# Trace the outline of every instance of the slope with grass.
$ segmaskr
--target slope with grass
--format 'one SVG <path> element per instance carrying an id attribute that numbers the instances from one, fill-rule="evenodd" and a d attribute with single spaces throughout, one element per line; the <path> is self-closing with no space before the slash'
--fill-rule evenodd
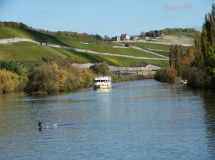
<path id="1" fill-rule="evenodd" d="M 145 59 L 144 60 L 140 59 L 136 59 L 123 57 L 107 56 L 99 54 L 82 53 L 80 52 L 72 51 L 60 48 L 54 48 L 58 51 L 67 56 L 73 60 L 77 60 L 82 63 L 84 62 L 87 63 L 92 63 L 105 62 L 109 65 L 116 66 L 120 66 L 120 67 L 124 66 L 127 67 L 131 66 L 135 64 L 140 64 L 143 62 L 147 62 L 145 63 L 152 64 L 162 66 L 168 66 L 168 61 L 149 60 Z"/>
<path id="2" fill-rule="evenodd" d="M 21 42 L 19 43 L 15 43 L 7 45 L 0 45 L 1 49 L 0 54 L 0 59 L 6 60 L 10 59 L 17 60 L 40 60 L 44 57 L 51 57 L 62 56 L 71 58 L 75 61 L 82 62 L 89 62 L 93 63 L 98 62 L 106 62 L 110 65 L 124 66 L 128 66 L 144 62 L 156 65 L 167 66 L 169 61 L 148 60 L 134 59 L 123 57 L 116 57 L 104 55 L 99 55 L 86 53 L 82 53 L 78 52 L 55 48 L 49 49 L 45 47 L 40 45 L 27 42 Z M 28 29 L 27 29 L 1 27 L 0 28 L 0 39 L 20 37 L 21 38 L 28 38 L 38 42 L 42 42 L 61 45 L 79 49 L 90 50 L 95 52 L 104 53 L 108 53 L 120 55 L 124 55 L 140 57 L 154 58 L 158 58 L 160 56 L 155 55 L 139 50 L 132 48 L 115 48 L 114 46 L 121 45 L 110 42 L 104 42 L 100 40 L 84 38 L 78 38 L 62 36 L 55 36 Z M 167 56 L 170 46 L 166 45 L 159 44 L 145 43 L 132 43 L 132 45 L 143 48 L 148 48 L 146 49 L 154 50 L 154 52 L 163 56 Z"/>

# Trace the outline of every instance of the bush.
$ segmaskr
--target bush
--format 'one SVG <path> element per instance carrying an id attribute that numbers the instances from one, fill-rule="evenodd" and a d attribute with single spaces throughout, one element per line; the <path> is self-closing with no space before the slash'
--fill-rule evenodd
<path id="1" fill-rule="evenodd" d="M 92 73 L 95 73 L 97 75 L 106 76 L 111 75 L 111 73 L 110 69 L 109 69 L 107 64 L 105 62 L 103 63 L 99 63 L 95 64 L 89 68 L 94 72 Z"/>
<path id="2" fill-rule="evenodd" d="M 182 72 L 182 76 L 183 78 L 188 80 L 188 84 L 191 86 L 196 87 L 201 87 L 208 86 L 210 82 L 210 77 L 208 76 L 207 75 L 205 71 L 200 69 L 196 67 L 189 67 L 185 69 Z"/>
<path id="3" fill-rule="evenodd" d="M 154 77 L 154 79 L 159 81 L 162 82 L 167 82 L 171 83 L 174 82 L 177 75 L 177 71 L 174 69 L 169 67 L 167 68 L 163 68 L 157 71 Z"/>
<path id="4" fill-rule="evenodd" d="M 129 47 L 129 44 L 127 43 L 125 43 L 125 47 Z"/>
<path id="5" fill-rule="evenodd" d="M 18 74 L 19 75 L 23 75 L 23 72 L 21 68 L 16 62 L 12 61 L 3 61 L 2 63 L 1 61 L 0 67 L 1 65 L 1 69 L 5 69 L 14 73 Z"/>
<path id="6" fill-rule="evenodd" d="M 57 91 L 56 78 L 56 77 L 51 69 L 48 68 L 43 65 L 42 66 L 33 68 L 28 75 L 28 79 L 29 79 L 27 86 L 27 91 L 28 93 L 37 92 L 39 91 L 46 92 L 48 93 Z"/>

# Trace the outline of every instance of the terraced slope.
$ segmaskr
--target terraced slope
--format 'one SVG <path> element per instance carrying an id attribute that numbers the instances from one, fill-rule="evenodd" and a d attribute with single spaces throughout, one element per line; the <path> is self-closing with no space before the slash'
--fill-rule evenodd
<path id="1" fill-rule="evenodd" d="M 146 58 L 151 58 L 168 57 L 169 46 L 161 44 L 141 43 L 132 43 L 132 45 L 137 47 L 130 48 L 116 47 L 121 45 L 110 42 L 105 42 L 93 39 L 81 38 L 77 38 L 61 36 L 55 36 L 46 34 L 31 30 L 25 29 L 14 28 L 0 27 L 0 39 L 20 37 L 23 38 L 28 38 L 38 42 L 43 42 L 61 45 L 85 50 L 92 51 L 100 53 L 110 53 L 110 55 L 100 54 L 101 55 L 91 54 L 86 52 L 82 53 L 74 51 L 68 51 L 64 49 L 52 48 L 47 48 L 38 44 L 31 44 L 28 42 L 24 42 L 16 43 L 5 45 L 0 45 L 1 49 L 0 54 L 0 59 L 28 60 L 40 60 L 44 57 L 54 57 L 59 56 L 68 57 L 76 61 L 96 63 L 94 62 L 102 62 L 106 61 L 110 65 L 124 66 L 128 66 L 144 62 L 152 64 L 165 66 L 168 65 L 168 61 L 161 61 L 150 59 L 150 60 Z M 125 57 L 117 57 L 111 56 L 111 54 L 115 55 L 136 56 L 137 59 Z M 138 59 L 138 57 L 143 57 L 143 59 Z M 157 54 L 151 54 L 150 52 L 153 52 Z M 143 49 L 137 49 L 138 47 Z"/>

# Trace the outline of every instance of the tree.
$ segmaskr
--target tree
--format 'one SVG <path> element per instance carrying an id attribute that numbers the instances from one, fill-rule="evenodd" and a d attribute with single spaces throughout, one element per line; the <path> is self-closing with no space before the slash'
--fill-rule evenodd
<path id="1" fill-rule="evenodd" d="M 56 78 L 56 77 L 51 69 L 48 68 L 43 65 L 43 66 L 36 67 L 31 70 L 28 75 L 28 77 L 29 81 L 27 85 L 27 89 L 28 93 L 36 92 L 40 91 L 45 92 L 53 92 L 57 91 Z"/>
<path id="2" fill-rule="evenodd" d="M 19 77 L 16 73 L 12 73 L 12 72 L 5 70 L 1 70 L 0 68 L 0 93 L 5 93 L 14 91 L 14 90 L 19 84 Z"/>
<path id="3" fill-rule="evenodd" d="M 182 46 L 180 45 L 171 45 L 169 55 L 169 61 L 170 67 L 174 68 L 177 72 L 178 71 L 179 76 L 181 74 L 182 66 L 182 59 L 183 55 Z"/>
<path id="4" fill-rule="evenodd" d="M 103 39 L 100 35 L 96 34 L 95 37 L 97 40 L 103 40 Z"/>
<path id="5" fill-rule="evenodd" d="M 146 36 L 144 32 L 143 31 L 140 33 L 140 37 L 144 38 Z"/>
<path id="6" fill-rule="evenodd" d="M 103 63 L 99 63 L 95 64 L 89 68 L 94 72 L 94 73 L 98 75 L 105 76 L 112 74 L 111 73 L 110 69 L 109 69 L 107 64 L 104 62 Z"/>
<path id="7" fill-rule="evenodd" d="M 197 65 L 200 61 L 201 63 L 203 59 L 202 60 L 203 57 L 201 47 L 202 49 L 201 38 L 201 34 L 197 33 L 195 39 L 194 40 L 195 52 L 194 50 L 195 59 L 193 63 L 195 64 L 193 65 Z"/>
<path id="8" fill-rule="evenodd" d="M 214 46 L 209 48 L 207 55 L 207 57 L 205 59 L 205 64 L 207 72 L 210 76 L 215 76 L 215 44 Z"/>
<path id="9" fill-rule="evenodd" d="M 182 63 L 182 58 L 183 54 L 182 47 L 181 45 L 176 45 L 174 49 L 175 59 L 175 70 L 178 71 L 178 74 L 181 75 Z"/>
<path id="10" fill-rule="evenodd" d="M 212 9 L 211 13 L 206 14 L 205 17 L 205 21 L 203 25 L 201 40 L 202 45 L 202 49 L 204 60 L 204 64 L 206 68 L 208 74 L 212 76 L 214 76 L 215 71 L 214 70 L 214 55 L 215 37 L 215 3 L 213 4 L 212 5 Z"/>
<path id="11" fill-rule="evenodd" d="M 21 68 L 16 62 L 12 61 L 3 61 L 0 66 L 2 66 L 0 68 L 3 69 L 5 69 L 12 72 L 17 73 L 15 74 L 22 75 L 23 73 L 23 72 Z"/>
<path id="12" fill-rule="evenodd" d="M 175 61 L 174 51 L 174 47 L 175 46 L 171 45 L 169 53 L 169 66 L 173 68 L 175 68 L 175 64 L 174 59 Z"/>
<path id="13" fill-rule="evenodd" d="M 194 45 L 190 47 L 187 51 L 185 55 L 183 56 L 182 61 L 182 66 L 183 68 L 190 67 L 192 65 L 197 63 L 196 61 L 195 63 L 196 57 L 195 55 L 196 49 Z"/>
<path id="14" fill-rule="evenodd" d="M 104 37 L 104 41 L 110 41 L 110 39 L 106 34 Z"/>

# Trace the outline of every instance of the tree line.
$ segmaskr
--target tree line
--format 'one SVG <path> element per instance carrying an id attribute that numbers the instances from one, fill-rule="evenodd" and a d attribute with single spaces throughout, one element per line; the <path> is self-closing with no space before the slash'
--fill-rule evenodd
<path id="1" fill-rule="evenodd" d="M 186 32 L 189 33 L 198 33 L 198 31 L 193 28 L 166 28 L 162 30 L 153 30 L 146 32 L 142 32 L 140 33 L 140 37 L 146 37 L 144 36 L 154 37 L 158 37 L 162 35 L 162 34 L 166 34 L 179 33 L 183 32 L 186 33 Z"/>
<path id="2" fill-rule="evenodd" d="M 83 69 L 76 67 L 72 66 L 70 60 L 66 59 L 60 59 L 46 58 L 46 61 L 43 62 L 42 65 L 35 65 L 29 69 L 25 74 L 19 65 L 18 65 L 16 61 L 0 61 L 0 93 L 7 93 L 15 91 L 20 92 L 18 91 L 23 91 L 29 94 L 48 94 L 58 92 L 67 92 L 76 90 L 82 88 L 91 87 L 93 84 L 93 77 L 96 75 L 112 75 L 106 63 L 102 63 L 96 64 L 89 69 Z"/>
<path id="3" fill-rule="evenodd" d="M 183 53 L 182 46 L 178 45 L 173 45 L 170 47 L 169 58 L 169 67 L 163 69 L 158 72 L 155 77 L 157 80 L 173 82 L 177 76 L 178 77 L 188 80 L 188 84 L 195 87 L 206 87 L 215 88 L 215 2 L 212 6 L 212 11 L 205 15 L 205 20 L 202 26 L 202 32 L 196 34 L 194 41 L 194 45 L 189 48 L 186 53 Z"/>
<path id="4" fill-rule="evenodd" d="M 27 29 L 37 31 L 41 33 L 43 33 L 52 35 L 57 36 L 64 36 L 80 38 L 87 38 L 92 39 L 103 40 L 103 39 L 99 34 L 95 34 L 94 36 L 94 34 L 80 33 L 69 31 L 59 31 L 55 32 L 47 30 L 41 29 L 36 29 L 25 24 L 20 22 L 21 23 L 15 22 L 4 22 L 0 21 L 0 27 L 18 28 L 23 29 Z"/>
<path id="5" fill-rule="evenodd" d="M 20 66 L 16 61 L 0 61 L 0 95 L 1 93 L 5 94 L 11 92 L 18 92 L 23 91 L 31 95 L 34 94 L 40 95 L 43 94 L 49 94 L 57 92 L 67 92 L 77 90 L 77 89 L 91 87 L 93 84 L 93 80 L 94 76 L 112 76 L 112 82 L 129 81 L 134 80 L 138 80 L 148 78 L 153 78 L 153 75 L 150 75 L 147 77 L 135 75 L 127 76 L 113 75 L 108 66 L 105 62 L 95 64 L 88 69 L 82 69 L 78 67 L 71 66 L 71 61 L 67 59 L 57 58 L 58 59 L 50 58 L 42 58 L 46 60 L 40 65 L 36 64 L 25 72 L 23 70 Z"/>

